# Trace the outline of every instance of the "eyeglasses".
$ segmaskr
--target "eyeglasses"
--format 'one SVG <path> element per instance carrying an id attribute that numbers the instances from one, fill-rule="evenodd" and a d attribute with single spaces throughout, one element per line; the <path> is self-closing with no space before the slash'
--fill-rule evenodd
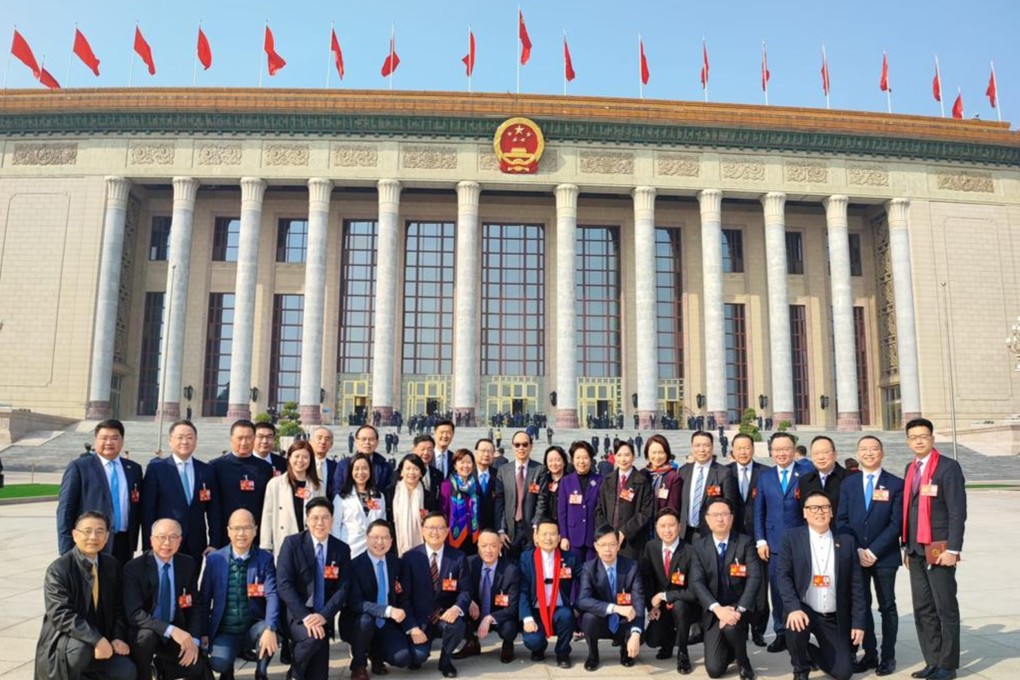
<path id="1" fill-rule="evenodd" d="M 427 532 L 439 532 L 447 530 L 449 528 L 446 526 L 426 526 L 422 529 Z"/>
<path id="2" fill-rule="evenodd" d="M 152 535 L 153 540 L 158 543 L 175 543 L 181 540 L 182 536 L 179 534 L 171 534 L 167 535 Z"/>
<path id="3" fill-rule="evenodd" d="M 107 529 L 100 528 L 92 529 L 77 529 L 77 528 L 73 530 L 85 536 L 90 538 L 94 537 L 97 538 L 101 538 L 105 536 L 109 533 Z"/>
<path id="4" fill-rule="evenodd" d="M 908 441 L 912 443 L 917 442 L 922 442 L 927 440 L 931 438 L 931 435 L 926 434 L 922 435 L 912 435 L 907 437 Z"/>
<path id="5" fill-rule="evenodd" d="M 512 445 L 514 448 L 518 448 L 525 447 L 529 446 L 530 442 L 513 442 Z"/>
<path id="6" fill-rule="evenodd" d="M 815 514 L 824 514 L 831 511 L 832 507 L 831 505 L 815 505 L 813 506 L 804 506 L 804 509 L 811 512 Z"/>
<path id="7" fill-rule="evenodd" d="M 247 525 L 243 526 L 228 526 L 228 530 L 237 533 L 252 533 L 255 531 L 255 527 L 251 525 Z"/>

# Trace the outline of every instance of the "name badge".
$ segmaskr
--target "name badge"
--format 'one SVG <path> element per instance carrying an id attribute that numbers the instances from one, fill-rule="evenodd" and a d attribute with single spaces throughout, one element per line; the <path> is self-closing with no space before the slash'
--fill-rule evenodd
<path id="1" fill-rule="evenodd" d="M 247 593 L 248 597 L 265 597 L 265 583 L 253 583 L 247 585 Z"/>
<path id="2" fill-rule="evenodd" d="M 367 508 L 372 511 L 380 510 L 380 503 L 378 499 L 374 498 L 368 498 L 366 504 Z"/>
<path id="3" fill-rule="evenodd" d="M 874 489 L 873 492 L 872 501 L 876 501 L 889 502 L 889 491 L 886 489 Z"/>
<path id="4" fill-rule="evenodd" d="M 572 571 L 570 567 L 562 565 L 560 571 L 560 576 L 559 574 L 560 579 L 572 579 Z"/>
<path id="5" fill-rule="evenodd" d="M 634 489 L 624 488 L 619 491 L 619 498 L 624 501 L 628 502 L 632 502 L 635 496 Z"/>
<path id="6" fill-rule="evenodd" d="M 616 605 L 625 605 L 629 606 L 632 602 L 631 594 L 624 592 L 622 593 L 618 593 L 616 597 Z"/>
<path id="7" fill-rule="evenodd" d="M 664 487 L 658 490 L 657 495 L 657 499 L 667 500 L 669 495 L 669 490 Z"/>
<path id="8" fill-rule="evenodd" d="M 399 581 L 395 581 L 394 586 L 394 591 L 397 595 L 401 595 L 403 593 L 403 589 Z"/>
<path id="9" fill-rule="evenodd" d="M 706 494 L 709 497 L 717 497 L 722 495 L 721 486 L 717 485 L 710 485 L 707 487 Z"/>
<path id="10" fill-rule="evenodd" d="M 812 581 L 814 587 L 819 588 L 827 588 L 831 587 L 831 580 L 829 576 L 825 575 L 814 575 Z"/>
<path id="11" fill-rule="evenodd" d="M 553 493 L 557 492 L 558 486 L 558 482 L 553 482 L 548 484 L 548 490 Z"/>
<path id="12" fill-rule="evenodd" d="M 509 607 L 509 599 L 507 594 L 500 593 L 494 596 L 494 606 L 499 607 Z"/>
<path id="13" fill-rule="evenodd" d="M 457 589 L 457 580 L 452 578 L 447 578 L 442 580 L 442 592 L 455 592 Z"/>
<path id="14" fill-rule="evenodd" d="M 801 492 L 799 486 L 795 489 L 794 497 L 797 501 L 801 499 Z"/>
<path id="15" fill-rule="evenodd" d="M 211 501 L 211 491 L 203 485 L 203 488 L 199 490 L 199 502 L 207 502 Z"/>
<path id="16" fill-rule="evenodd" d="M 140 502 L 140 494 L 136 485 L 131 491 L 130 495 L 130 499 L 131 503 L 136 503 Z"/>
<path id="17" fill-rule="evenodd" d="M 299 498 L 304 500 L 309 498 L 310 494 L 310 490 L 305 487 L 300 487 L 295 490 L 295 497 Z"/>
<path id="18" fill-rule="evenodd" d="M 280 470 L 276 469 L 274 469 L 274 475 L 272 476 L 276 477 L 280 476 L 282 474 Z"/>
<path id="19" fill-rule="evenodd" d="M 429 512 L 426 508 L 422 508 L 419 512 L 421 519 L 425 519 L 425 518 L 429 513 Z"/>
<path id="20" fill-rule="evenodd" d="M 747 576 L 747 565 L 741 564 L 732 564 L 729 568 L 729 574 L 731 577 L 746 578 Z"/>
<path id="21" fill-rule="evenodd" d="M 920 495 L 930 497 L 938 497 L 938 485 L 932 484 L 923 484 L 920 488 Z"/>
<path id="22" fill-rule="evenodd" d="M 240 480 L 240 490 L 244 492 L 253 492 L 255 489 L 255 485 L 254 481 L 247 478 L 243 478 L 245 479 Z"/>
<path id="23" fill-rule="evenodd" d="M 686 586 L 686 576 L 682 571 L 677 570 L 672 573 L 670 579 L 670 584 L 678 586 Z"/>
<path id="24" fill-rule="evenodd" d="M 333 580 L 337 580 L 339 577 L 339 567 L 334 564 L 329 565 L 324 565 L 324 579 Z"/>
<path id="25" fill-rule="evenodd" d="M 573 493 L 569 495 L 568 501 L 570 505 L 581 505 L 583 501 L 581 493 Z"/>
<path id="26" fill-rule="evenodd" d="M 181 609 L 187 609 L 193 607 L 192 595 L 185 592 L 178 599 L 178 607 Z"/>
<path id="27" fill-rule="evenodd" d="M 529 484 L 528 492 L 534 494 L 540 493 L 540 487 L 535 481 Z"/>
<path id="28" fill-rule="evenodd" d="M 756 498 L 757 494 L 757 489 L 756 487 L 751 489 L 751 495 L 752 499 Z"/>

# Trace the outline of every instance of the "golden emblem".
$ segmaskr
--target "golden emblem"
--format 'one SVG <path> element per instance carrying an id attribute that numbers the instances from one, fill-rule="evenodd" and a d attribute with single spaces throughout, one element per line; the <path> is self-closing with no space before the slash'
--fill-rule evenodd
<path id="1" fill-rule="evenodd" d="M 538 168 L 538 162 L 544 150 L 545 142 L 542 132 L 538 125 L 529 119 L 521 117 L 507 119 L 497 130 L 494 139 L 494 147 L 495 153 L 500 162 L 500 171 L 510 174 L 534 174 Z"/>

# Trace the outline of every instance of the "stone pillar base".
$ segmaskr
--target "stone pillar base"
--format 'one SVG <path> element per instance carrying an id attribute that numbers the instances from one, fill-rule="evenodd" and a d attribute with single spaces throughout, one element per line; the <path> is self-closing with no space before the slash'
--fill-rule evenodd
<path id="1" fill-rule="evenodd" d="M 558 408 L 556 414 L 555 423 L 557 428 L 576 429 L 579 427 L 577 409 L 572 409 Z"/>
<path id="2" fill-rule="evenodd" d="M 86 407 L 85 420 L 104 420 L 112 417 L 112 411 L 110 401 L 88 401 Z"/>
<path id="3" fill-rule="evenodd" d="M 728 422 L 728 411 L 715 411 L 710 413 L 715 416 L 715 428 L 717 431 L 719 427 L 727 427 L 729 423 Z M 707 428 L 707 422 L 706 425 Z"/>
<path id="4" fill-rule="evenodd" d="M 796 423 L 794 419 L 794 414 L 791 412 L 773 412 L 772 417 L 772 422 L 773 426 L 772 431 L 779 431 L 779 424 L 784 421 L 792 423 L 788 429 L 789 431 L 796 430 Z"/>
<path id="5" fill-rule="evenodd" d="M 392 406 L 377 406 L 373 405 L 367 417 L 367 422 L 373 425 L 374 413 L 377 412 L 380 414 L 380 420 L 376 427 L 389 426 L 393 425 L 393 414 L 394 410 Z"/>
<path id="6" fill-rule="evenodd" d="M 921 412 L 902 412 L 901 417 L 901 426 L 905 427 L 907 423 L 911 420 L 922 417 Z"/>
<path id="7" fill-rule="evenodd" d="M 476 421 L 476 413 L 474 407 L 454 407 L 453 414 L 454 422 L 460 421 L 459 427 L 473 427 L 477 426 Z"/>
<path id="8" fill-rule="evenodd" d="M 861 431 L 860 414 L 856 410 L 855 412 L 838 412 L 837 417 L 837 431 L 842 432 Z"/>
<path id="9" fill-rule="evenodd" d="M 165 420 L 175 421 L 181 418 L 180 402 L 162 402 L 157 412 L 157 420 L 161 414 Z"/>
<path id="10" fill-rule="evenodd" d="M 301 424 L 304 426 L 306 431 L 308 431 L 308 426 L 316 426 L 321 424 L 321 408 L 319 404 L 309 405 L 303 404 L 299 406 L 299 416 Z"/>
<path id="11" fill-rule="evenodd" d="M 243 404 L 228 404 L 228 408 L 225 417 L 227 421 L 232 423 L 238 420 L 251 420 L 251 410 L 249 404 L 245 403 Z"/>
<path id="12" fill-rule="evenodd" d="M 657 412 L 653 410 L 638 410 L 637 412 L 639 429 L 653 429 L 653 418 L 657 418 Z"/>

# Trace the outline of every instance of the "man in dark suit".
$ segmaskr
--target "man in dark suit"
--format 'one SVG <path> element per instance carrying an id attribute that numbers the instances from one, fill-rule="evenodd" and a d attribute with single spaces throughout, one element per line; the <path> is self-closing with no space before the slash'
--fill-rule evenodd
<path id="1" fill-rule="evenodd" d="M 209 649 L 209 663 L 221 680 L 231 680 L 234 676 L 234 662 L 241 651 L 257 650 L 256 680 L 266 680 L 268 665 L 276 651 L 278 643 L 277 636 L 280 614 L 280 604 L 272 553 L 252 546 L 257 527 L 254 519 L 248 510 L 238 509 L 228 520 L 229 545 L 207 555 L 200 591 L 208 613 L 207 634 L 203 639 L 203 647 Z"/>
<path id="2" fill-rule="evenodd" d="M 904 561 L 909 570 L 914 614 L 918 638 L 926 666 L 911 676 L 933 680 L 948 680 L 955 677 L 959 664 L 960 642 L 960 617 L 957 597 L 956 566 L 962 550 L 967 509 L 964 476 L 958 463 L 934 450 L 933 425 L 928 419 L 918 418 L 906 423 L 907 441 L 916 458 L 906 468 L 904 485 L 903 542 L 905 549 Z M 926 561 L 926 551 L 931 554 L 933 565 Z"/>
<path id="3" fill-rule="evenodd" d="M 785 623 L 786 617 L 783 610 L 783 602 L 778 586 L 775 555 L 781 550 L 787 530 L 804 525 L 804 517 L 801 505 L 800 474 L 794 462 L 795 444 L 791 434 L 784 432 L 776 432 L 769 439 L 769 449 L 777 465 L 759 476 L 757 491 L 754 500 L 754 514 L 756 547 L 761 560 L 768 563 L 773 623 L 776 637 L 766 650 L 774 653 L 786 650 Z"/>
<path id="4" fill-rule="evenodd" d="M 130 626 L 131 657 L 136 667 L 138 678 L 151 678 L 154 659 L 166 678 L 208 678 L 208 667 L 199 647 L 201 637 L 205 634 L 204 609 L 198 586 L 198 569 L 192 557 L 179 553 L 182 535 L 181 526 L 173 519 L 161 519 L 151 528 L 151 549 L 124 565 L 123 606 Z"/>
<path id="5" fill-rule="evenodd" d="M 446 545 L 449 528 L 446 516 L 441 512 L 430 512 L 422 521 L 422 532 L 425 543 L 404 553 L 401 580 L 410 584 L 413 602 L 411 626 L 409 632 L 415 644 L 420 644 L 415 633 L 424 633 L 430 641 L 438 637 L 443 641 L 438 667 L 445 678 L 455 678 L 458 672 L 452 663 L 452 655 L 463 640 L 466 632 L 465 618 L 471 602 L 470 579 L 466 556 L 458 550 Z"/>
<path id="6" fill-rule="evenodd" d="M 121 595 L 121 577 L 119 565 L 113 557 L 102 553 L 110 533 L 106 516 L 96 511 L 87 511 L 77 518 L 72 533 L 75 547 L 50 564 L 44 578 L 44 594 L 45 612 L 35 656 L 35 679 L 40 680 L 77 680 L 82 677 L 116 680 L 134 680 L 136 670 L 129 657 L 128 632 Z"/>
<path id="7" fill-rule="evenodd" d="M 445 480 L 453 470 L 452 461 L 454 451 L 451 448 L 452 441 L 456 427 L 452 421 L 444 419 L 437 422 L 433 430 L 436 443 L 436 448 L 433 461 L 433 465 L 439 470 Z"/>
<path id="8" fill-rule="evenodd" d="M 680 506 L 681 531 L 685 541 L 691 543 L 697 535 L 707 535 L 708 529 L 701 521 L 704 505 L 710 498 L 721 497 L 726 498 L 735 505 L 738 500 L 737 486 L 731 467 L 722 465 L 714 460 L 714 438 L 711 432 L 695 431 L 691 438 L 691 452 L 692 462 L 684 465 L 677 471 L 683 481 Z"/>
<path id="9" fill-rule="evenodd" d="M 305 531 L 285 538 L 277 563 L 277 589 L 286 611 L 292 648 L 293 663 L 289 675 L 296 680 L 323 680 L 327 679 L 329 660 L 329 639 L 333 634 L 334 618 L 347 603 L 350 579 L 350 549 L 345 543 L 330 535 L 333 520 L 331 503 L 323 498 L 314 498 L 305 504 Z"/>
<path id="10" fill-rule="evenodd" d="M 558 668 L 570 669 L 571 641 L 575 627 L 573 604 L 575 600 L 574 586 L 579 566 L 574 554 L 560 550 L 560 533 L 556 522 L 551 519 L 541 519 L 535 530 L 536 547 L 524 551 L 518 561 L 521 577 L 518 615 L 522 621 L 523 641 L 525 646 L 531 653 L 531 660 L 538 663 L 544 660 L 549 638 L 555 633 L 557 639 L 555 650 Z"/>
<path id="11" fill-rule="evenodd" d="M 287 472 L 288 466 L 286 458 L 278 454 L 274 450 L 276 443 L 276 427 L 270 422 L 259 422 L 255 424 L 254 456 L 271 465 L 274 471 L 274 476 L 278 476 Z"/>
<path id="12" fill-rule="evenodd" d="M 794 680 L 807 680 L 812 663 L 837 680 L 849 680 L 852 675 L 853 645 L 860 645 L 864 637 L 865 602 L 863 580 L 857 552 L 857 545 L 852 535 L 835 536 L 830 528 L 832 509 L 828 496 L 823 491 L 813 491 L 803 501 L 803 514 L 808 526 L 792 528 L 786 535 L 777 563 L 777 578 L 787 620 L 785 633 L 794 673 Z M 818 646 L 808 645 L 811 633 L 815 636 Z"/>
<path id="13" fill-rule="evenodd" d="M 596 532 L 594 545 L 598 557 L 584 564 L 581 573 L 577 608 L 582 613 L 580 623 L 588 648 L 588 656 L 583 667 L 588 671 L 596 671 L 600 664 L 598 644 L 600 639 L 612 639 L 620 644 L 620 663 L 625 667 L 633 667 L 639 651 L 644 624 L 645 606 L 644 594 L 638 563 L 620 554 L 620 542 L 613 527 L 604 524 Z"/>
<path id="14" fill-rule="evenodd" d="M 334 441 L 334 435 L 328 428 L 321 426 L 313 429 L 309 437 L 313 449 L 314 457 L 312 462 L 327 493 L 327 499 L 331 500 L 340 487 L 338 483 L 338 462 L 335 457 L 329 457 Z"/>
<path id="15" fill-rule="evenodd" d="M 410 593 L 410 584 L 401 580 L 402 562 L 391 549 L 393 544 L 392 528 L 385 520 L 375 520 L 369 525 L 366 536 L 367 550 L 352 561 L 349 615 L 351 619 L 349 635 L 352 653 L 351 672 L 352 680 L 368 680 L 367 666 L 370 658 L 373 674 L 386 674 L 385 662 L 397 667 L 419 668 L 429 656 L 428 644 L 415 644 L 408 635 L 412 621 L 408 617 Z"/>
<path id="16" fill-rule="evenodd" d="M 439 507 L 439 496 L 443 479 L 442 474 L 433 464 L 434 459 L 435 443 L 431 435 L 421 434 L 414 437 L 412 451 L 424 464 L 426 473 L 422 479 L 426 494 L 430 496 L 435 506 Z"/>
<path id="17" fill-rule="evenodd" d="M 876 667 L 876 675 L 888 675 L 896 670 L 895 649 L 898 631 L 898 615 L 895 597 L 895 580 L 900 561 L 899 546 L 902 528 L 903 480 L 882 468 L 884 454 L 881 441 L 869 435 L 861 438 L 857 446 L 857 456 L 862 469 L 861 476 L 849 476 L 842 485 L 837 513 L 837 533 L 853 535 L 857 542 L 859 558 L 865 581 L 866 616 L 862 658 L 854 662 L 854 671 L 859 674 Z M 874 620 L 871 608 L 871 588 L 873 584 L 882 618 L 882 658 L 879 662 Z"/>
<path id="18" fill-rule="evenodd" d="M 511 440 L 514 456 L 512 463 L 504 465 L 497 471 L 497 478 L 495 506 L 497 529 L 511 559 L 515 559 L 531 546 L 537 502 L 540 491 L 538 481 L 539 474 L 544 469 L 542 465 L 530 459 L 532 441 L 526 432 L 519 430 L 513 433 Z"/>
<path id="19" fill-rule="evenodd" d="M 493 466 L 495 451 L 494 443 L 489 439 L 478 439 L 475 445 L 475 454 L 476 474 L 480 492 L 478 497 L 479 509 L 478 515 L 480 528 L 496 530 L 497 526 L 495 506 L 497 481 L 496 477 L 497 471 Z"/>
<path id="20" fill-rule="evenodd" d="M 509 664 L 514 658 L 514 643 L 520 628 L 518 617 L 519 608 L 520 574 L 517 565 L 500 556 L 501 542 L 499 535 L 492 529 L 482 529 L 477 540 L 478 555 L 468 558 L 469 583 L 471 591 L 471 599 L 468 622 L 468 641 L 460 651 L 454 654 L 455 660 L 481 654 L 480 640 L 485 638 L 491 630 L 495 631 L 502 641 L 500 661 Z"/>
<path id="21" fill-rule="evenodd" d="M 837 453 L 833 441 L 825 435 L 818 435 L 811 440 L 810 454 L 814 469 L 802 475 L 800 482 L 802 497 L 806 497 L 810 492 L 818 490 L 825 492 L 833 506 L 834 512 L 839 507 L 840 487 L 848 473 L 837 461 Z M 833 514 L 833 528 L 835 528 L 835 514 Z"/>
<path id="22" fill-rule="evenodd" d="M 273 470 L 260 459 L 253 455 L 255 436 L 255 425 L 249 420 L 238 420 L 232 424 L 230 432 L 230 452 L 209 463 L 213 473 L 214 486 L 211 497 L 219 499 L 212 505 L 212 514 L 210 518 L 210 543 L 213 548 L 224 547 L 229 541 L 226 526 L 229 518 L 235 510 L 243 508 L 249 511 L 255 517 L 261 518 L 266 486 L 273 477 Z M 258 534 L 253 545 L 258 545 Z"/>
<path id="23" fill-rule="evenodd" d="M 393 482 L 393 468 L 388 459 L 377 452 L 379 437 L 378 432 L 373 426 L 365 425 L 358 428 L 355 439 L 357 452 L 369 456 L 376 488 L 381 490 L 389 488 Z M 334 486 L 330 493 L 330 499 L 339 493 L 345 481 L 352 458 L 345 458 L 336 464 Z"/>
<path id="24" fill-rule="evenodd" d="M 741 433 L 734 436 L 731 451 L 731 455 L 734 461 L 733 470 L 737 482 L 738 498 L 734 512 L 734 527 L 737 532 L 747 535 L 754 541 L 754 508 L 759 476 L 772 467 L 754 461 L 754 440 L 747 434 Z M 761 586 L 757 590 L 757 600 L 745 618 L 745 622 L 749 623 L 751 638 L 755 645 L 760 647 L 765 646 L 764 634 L 767 628 L 769 614 L 767 578 L 763 574 Z"/>
<path id="25" fill-rule="evenodd" d="M 620 551 L 624 556 L 635 560 L 640 557 L 647 538 L 648 526 L 651 520 L 653 504 L 652 493 L 652 482 L 646 473 L 633 467 L 635 455 L 630 445 L 623 444 L 616 451 L 616 470 L 602 481 L 595 511 L 595 521 L 597 528 L 608 524 L 618 532 L 617 540 L 621 541 Z"/>
<path id="26" fill-rule="evenodd" d="M 728 499 L 712 498 L 705 509 L 705 518 L 711 534 L 695 539 L 691 589 L 701 603 L 704 614 L 702 622 L 706 671 L 711 678 L 722 677 L 731 662 L 736 661 L 740 678 L 744 680 L 753 680 L 755 676 L 746 650 L 748 625 L 764 583 L 760 562 L 752 538 L 733 529 L 734 509 Z"/>
<path id="27" fill-rule="evenodd" d="M 85 455 L 72 461 L 66 469 L 61 482 L 57 512 L 58 549 L 62 555 L 74 547 L 72 532 L 76 519 L 84 512 L 91 510 L 97 511 L 112 519 L 111 535 L 104 549 L 106 553 L 112 554 L 122 566 L 132 558 L 138 543 L 143 475 L 141 465 L 120 456 L 124 443 L 124 426 L 119 420 L 105 420 L 95 426 L 94 454 Z"/>
<path id="28" fill-rule="evenodd" d="M 151 526 L 157 519 L 168 518 L 176 520 L 183 528 L 182 552 L 190 556 L 200 565 L 205 553 L 213 551 L 209 546 L 208 535 L 213 516 L 212 505 L 218 501 L 211 492 L 214 485 L 212 470 L 207 464 L 194 458 L 193 454 L 197 445 L 197 430 L 190 421 L 177 421 L 170 426 L 169 445 L 171 456 L 151 460 L 147 466 L 143 483 L 142 504 L 142 525 L 143 543 L 148 544 Z"/>
<path id="29" fill-rule="evenodd" d="M 695 622 L 699 613 L 694 592 L 690 588 L 692 548 L 680 538 L 678 513 L 671 508 L 663 508 L 658 514 L 655 525 L 657 537 L 646 545 L 641 562 L 644 590 L 647 604 L 648 618 L 645 641 L 649 647 L 659 647 L 656 659 L 668 659 L 672 657 L 674 644 L 677 648 L 677 671 L 682 674 L 690 673 L 692 668 L 688 653 L 689 632 L 691 624 Z"/>

